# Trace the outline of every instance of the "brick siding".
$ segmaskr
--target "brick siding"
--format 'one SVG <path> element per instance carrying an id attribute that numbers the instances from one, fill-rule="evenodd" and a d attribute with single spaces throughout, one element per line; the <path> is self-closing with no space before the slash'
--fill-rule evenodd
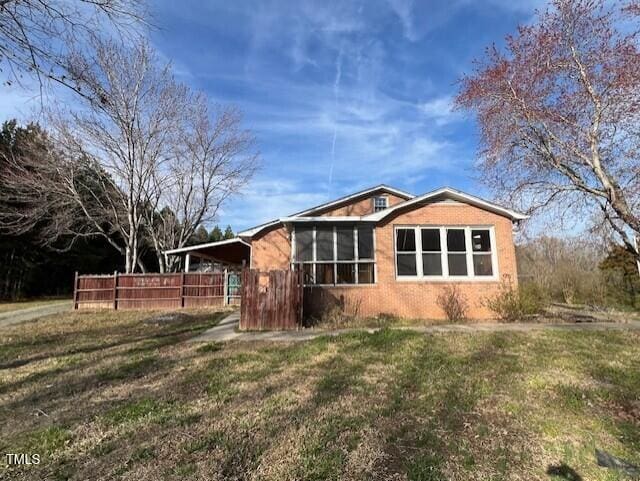
<path id="1" fill-rule="evenodd" d="M 334 304 L 361 316 L 371 316 L 386 314 L 407 318 L 444 319 L 444 314 L 437 304 L 437 297 L 444 287 L 455 283 L 467 299 L 469 306 L 469 317 L 473 319 L 487 319 L 493 317 L 493 313 L 484 305 L 484 299 L 497 293 L 502 279 L 517 284 L 517 271 L 512 229 L 512 222 L 507 218 L 463 203 L 432 203 L 404 212 L 395 213 L 375 228 L 377 284 L 366 285 L 306 288 L 307 304 L 317 309 L 319 303 L 326 307 Z M 394 228 L 398 225 L 438 225 L 452 226 L 481 225 L 494 226 L 497 251 L 497 261 L 498 281 L 456 281 L 452 282 L 422 281 L 397 281 L 395 277 L 394 240 Z M 286 229 L 280 226 L 252 240 L 252 267 L 260 269 L 285 269 L 289 267 L 291 251 L 290 236 Z"/>

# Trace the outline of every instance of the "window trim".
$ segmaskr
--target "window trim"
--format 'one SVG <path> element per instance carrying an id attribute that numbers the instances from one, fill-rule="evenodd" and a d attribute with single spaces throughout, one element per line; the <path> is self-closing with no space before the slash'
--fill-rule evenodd
<path id="1" fill-rule="evenodd" d="M 394 271 L 396 281 L 405 282 L 497 282 L 499 278 L 499 270 L 495 229 L 495 225 L 447 225 L 419 224 L 403 225 L 394 225 L 393 241 Z M 442 275 L 424 275 L 422 260 L 422 229 L 439 229 L 440 232 Z M 397 235 L 399 229 L 414 229 L 416 241 L 416 269 L 417 275 L 399 275 L 397 261 Z M 467 275 L 463 276 L 455 275 L 449 275 L 447 241 L 446 234 L 448 229 L 463 229 L 465 233 L 465 251 L 467 267 Z M 488 230 L 489 234 L 493 274 L 489 276 L 476 276 L 473 267 L 473 253 L 471 230 Z"/>
<path id="2" fill-rule="evenodd" d="M 389 208 L 389 196 L 387 195 L 378 195 L 372 197 L 373 209 L 372 209 L 374 214 L 375 213 L 380 212 Z M 385 207 L 379 210 L 376 210 L 376 200 L 379 199 L 384 199 L 385 203 Z"/>
<path id="3" fill-rule="evenodd" d="M 378 275 L 376 255 L 376 229 L 374 225 L 359 223 L 353 224 L 354 252 L 354 260 L 338 260 L 337 245 L 337 233 L 338 225 L 332 225 L 333 237 L 333 248 L 334 260 L 330 261 L 317 260 L 317 246 L 316 239 L 317 225 L 312 226 L 312 234 L 313 244 L 312 249 L 313 257 L 311 261 L 303 261 L 299 262 L 295 260 L 296 248 L 296 228 L 294 225 L 291 231 L 291 245 L 290 264 L 293 269 L 297 265 L 312 264 L 312 270 L 314 281 L 317 277 L 316 268 L 316 264 L 333 264 L 333 277 L 334 283 L 330 284 L 305 284 L 305 287 L 333 287 L 337 288 L 348 287 L 364 287 L 377 285 L 378 281 Z M 372 259 L 359 259 L 358 246 L 358 227 L 371 226 L 372 232 L 373 254 Z M 354 283 L 349 283 L 341 284 L 337 282 L 337 264 L 355 264 Z M 374 283 L 359 284 L 357 264 L 373 264 Z"/>
<path id="4" fill-rule="evenodd" d="M 420 272 L 424 278 L 438 278 L 443 277 L 446 269 L 448 274 L 448 262 L 445 268 L 446 256 L 448 252 L 444 247 L 443 242 L 446 242 L 446 229 L 444 230 L 439 227 L 427 226 L 421 226 L 417 229 L 420 233 L 420 251 L 416 252 L 418 261 L 419 258 L 420 264 Z M 440 254 L 442 275 L 424 275 L 424 263 L 422 255 L 426 253 L 429 254 Z M 439 251 L 424 251 L 422 248 L 422 231 L 426 229 L 438 230 L 440 245 Z M 418 244 L 416 242 L 416 249 L 418 248 Z M 403 276 L 407 278 L 412 276 Z"/>

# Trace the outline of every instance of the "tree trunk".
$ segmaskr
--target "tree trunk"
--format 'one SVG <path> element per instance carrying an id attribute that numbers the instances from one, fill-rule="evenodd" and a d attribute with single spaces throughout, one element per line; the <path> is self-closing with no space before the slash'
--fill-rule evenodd
<path id="1" fill-rule="evenodd" d="M 165 261 L 164 253 L 156 249 L 156 255 L 158 262 L 159 268 L 159 272 L 162 273 L 166 273 L 167 271 L 167 267 Z"/>
<path id="2" fill-rule="evenodd" d="M 132 272 L 131 254 L 131 250 L 129 245 L 127 243 L 127 245 L 125 249 L 125 273 L 127 273 L 128 274 Z"/>

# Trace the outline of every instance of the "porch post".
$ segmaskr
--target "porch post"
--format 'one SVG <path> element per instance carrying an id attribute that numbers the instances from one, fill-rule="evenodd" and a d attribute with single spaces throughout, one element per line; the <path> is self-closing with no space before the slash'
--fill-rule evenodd
<path id="1" fill-rule="evenodd" d="M 228 305 L 228 270 L 225 266 L 224 272 L 224 276 L 223 279 L 224 279 L 223 284 L 223 294 L 224 298 L 223 305 Z"/>
<path id="2" fill-rule="evenodd" d="M 184 273 L 185 272 L 189 272 L 190 262 L 190 253 L 187 253 L 185 257 Z"/>

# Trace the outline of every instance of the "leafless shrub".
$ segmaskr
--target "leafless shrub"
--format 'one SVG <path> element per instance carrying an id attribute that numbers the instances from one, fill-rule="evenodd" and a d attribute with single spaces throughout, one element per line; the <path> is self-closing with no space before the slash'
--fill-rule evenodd
<path id="1" fill-rule="evenodd" d="M 457 285 L 451 285 L 443 288 L 437 298 L 437 304 L 444 312 L 448 320 L 454 322 L 459 322 L 467 319 L 468 307 L 468 301 Z"/>
<path id="2" fill-rule="evenodd" d="M 341 297 L 338 302 L 328 303 L 323 306 L 318 315 L 317 324 L 321 325 L 326 328 L 341 328 L 358 326 L 362 320 L 360 314 L 363 300 L 361 298 Z"/>
<path id="3" fill-rule="evenodd" d="M 503 282 L 498 293 L 485 299 L 484 304 L 497 315 L 500 320 L 507 322 L 523 321 L 540 312 L 542 308 L 542 303 L 540 293 L 535 290 L 534 285 L 517 288 L 510 282 Z"/>

